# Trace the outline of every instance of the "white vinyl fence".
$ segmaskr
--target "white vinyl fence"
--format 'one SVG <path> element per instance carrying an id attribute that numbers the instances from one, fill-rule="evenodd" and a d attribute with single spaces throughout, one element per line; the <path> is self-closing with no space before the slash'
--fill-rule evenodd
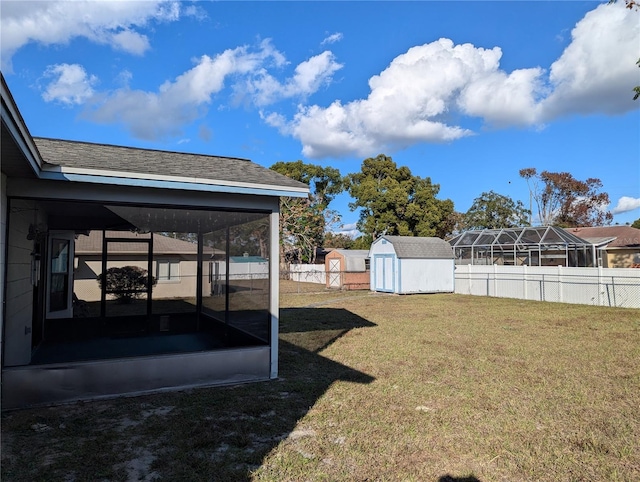
<path id="1" fill-rule="evenodd" d="M 326 285 L 326 278 L 325 265 L 321 264 L 290 264 L 290 280 L 298 282 L 314 283 Z"/>
<path id="2" fill-rule="evenodd" d="M 455 293 L 555 302 L 631 308 L 640 308 L 640 269 L 626 268 L 588 268 L 556 267 L 455 265 Z"/>

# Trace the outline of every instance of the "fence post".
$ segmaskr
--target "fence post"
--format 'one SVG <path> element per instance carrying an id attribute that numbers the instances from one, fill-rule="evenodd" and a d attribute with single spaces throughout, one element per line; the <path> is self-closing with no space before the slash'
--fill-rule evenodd
<path id="1" fill-rule="evenodd" d="M 597 302 L 598 300 L 598 306 L 602 306 L 603 305 L 602 296 L 602 284 L 603 270 L 602 266 L 598 266 L 598 280 L 597 284 L 598 296 Z"/>
<path id="2" fill-rule="evenodd" d="M 563 302 L 563 287 L 562 270 L 562 266 L 558 264 L 558 302 Z"/>
<path id="3" fill-rule="evenodd" d="M 527 300 L 528 298 L 528 289 L 527 284 L 528 286 L 527 266 L 525 263 L 522 267 L 523 269 L 523 299 Z"/>
<path id="4" fill-rule="evenodd" d="M 498 290 L 497 289 L 497 264 L 495 264 L 493 265 L 494 269 L 493 290 L 493 296 L 496 297 L 497 297 Z"/>
<path id="5" fill-rule="evenodd" d="M 615 277 L 613 276 L 611 276 L 611 283 L 613 295 L 614 305 L 615 307 L 619 306 L 617 304 L 616 292 L 615 281 Z"/>

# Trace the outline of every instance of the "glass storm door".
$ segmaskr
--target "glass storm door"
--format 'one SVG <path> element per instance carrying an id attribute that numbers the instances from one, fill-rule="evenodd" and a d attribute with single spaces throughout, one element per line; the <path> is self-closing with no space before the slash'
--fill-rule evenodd
<path id="1" fill-rule="evenodd" d="M 47 308 L 47 318 L 73 318 L 73 305 L 72 301 L 73 291 L 74 243 L 75 236 L 75 232 L 54 232 L 50 233 L 49 239 L 48 262 L 48 278 L 46 302 Z"/>

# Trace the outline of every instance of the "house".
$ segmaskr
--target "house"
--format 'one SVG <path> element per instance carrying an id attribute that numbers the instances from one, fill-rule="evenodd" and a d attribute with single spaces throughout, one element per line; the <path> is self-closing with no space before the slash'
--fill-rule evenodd
<path id="1" fill-rule="evenodd" d="M 11 408 L 115 395 L 269 379 L 278 376 L 278 313 L 279 196 L 306 197 L 309 187 L 244 159 L 32 137 L 2 76 L 2 150 L 0 210 L 0 294 L 3 308 L 0 323 L 2 335 L 2 408 Z M 99 287 L 101 295 L 82 298 L 87 282 L 104 275 L 111 268 L 135 265 L 147 270 L 135 287 Z M 229 268 L 237 257 L 252 259 L 262 270 L 258 277 L 232 276 Z M 92 240 L 92 251 L 85 249 L 85 240 Z"/>
<path id="2" fill-rule="evenodd" d="M 450 244 L 440 238 L 428 237 L 390 236 L 384 235 L 373 241 L 369 253 L 369 257 L 371 261 L 370 284 L 372 291 L 402 294 L 450 292 L 454 292 L 454 271 L 455 267 L 453 250 Z"/>
<path id="3" fill-rule="evenodd" d="M 597 249 L 600 265 L 604 267 L 617 268 L 640 267 L 640 229 L 634 228 L 630 226 L 604 226 L 602 227 L 590 227 L 566 228 L 566 231 L 594 245 Z"/>
<path id="4" fill-rule="evenodd" d="M 328 275 L 326 283 L 326 288 L 336 288 L 346 290 L 368 290 L 370 286 L 369 259 L 369 250 L 364 250 L 332 249 L 325 257 L 325 270 Z"/>
<path id="5" fill-rule="evenodd" d="M 96 302 L 101 300 L 101 287 L 98 281 L 98 276 L 102 269 L 103 237 L 112 240 L 116 238 L 127 238 L 124 242 L 110 242 L 107 268 L 133 266 L 148 270 L 147 243 L 135 243 L 137 239 L 148 239 L 150 235 L 127 231 L 106 231 L 94 230 L 76 236 L 74 248 L 74 295 L 76 299 L 88 302 Z M 197 242 L 174 238 L 168 233 L 152 233 L 154 252 L 151 273 L 157 283 L 152 287 L 155 299 L 185 298 L 193 295 L 196 291 L 198 247 Z M 211 280 L 208 275 L 203 281 L 203 292 L 211 289 Z M 209 247 L 208 253 L 206 248 L 203 263 L 214 255 Z M 224 251 L 216 250 L 216 253 L 224 255 Z M 110 299 L 114 296 L 107 294 Z"/>

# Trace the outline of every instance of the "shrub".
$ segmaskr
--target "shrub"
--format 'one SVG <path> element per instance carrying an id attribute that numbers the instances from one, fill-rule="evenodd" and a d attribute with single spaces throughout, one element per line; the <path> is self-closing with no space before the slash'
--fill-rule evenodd
<path id="1" fill-rule="evenodd" d="M 106 285 L 106 292 L 115 296 L 117 303 L 129 303 L 134 299 L 138 298 L 147 291 L 148 271 L 142 268 L 135 266 L 125 266 L 123 267 L 116 267 L 110 268 L 104 273 L 100 274 L 97 278 L 101 290 L 104 282 Z M 157 281 L 153 276 L 150 276 L 152 286 L 156 285 Z"/>

